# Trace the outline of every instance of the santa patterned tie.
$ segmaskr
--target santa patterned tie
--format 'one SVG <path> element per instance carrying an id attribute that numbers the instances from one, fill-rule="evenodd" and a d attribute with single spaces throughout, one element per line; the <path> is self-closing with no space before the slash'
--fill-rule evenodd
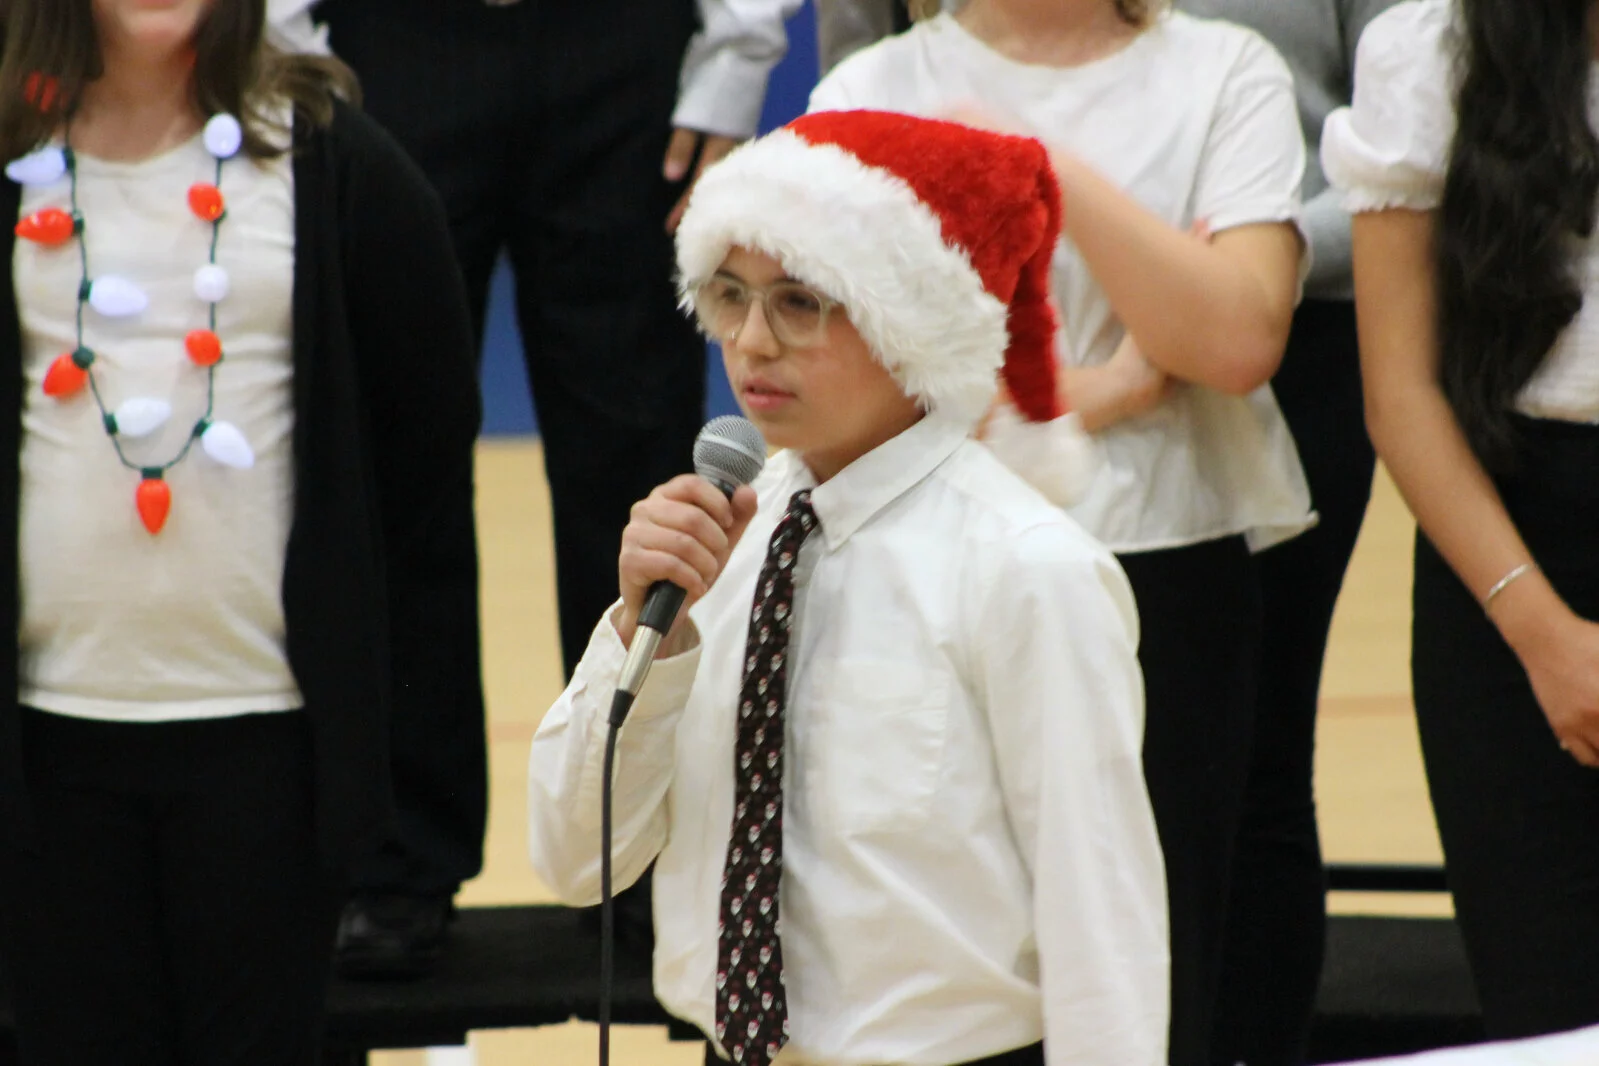
<path id="1" fill-rule="evenodd" d="M 766 1066 L 788 1041 L 788 1017 L 779 929 L 778 897 L 782 866 L 784 708 L 786 700 L 786 662 L 794 600 L 793 569 L 802 543 L 819 525 L 807 490 L 794 494 L 788 510 L 774 532 L 755 592 L 739 703 L 735 752 L 735 808 L 723 881 L 719 925 L 716 1031 L 718 1041 L 740 1066 Z"/>

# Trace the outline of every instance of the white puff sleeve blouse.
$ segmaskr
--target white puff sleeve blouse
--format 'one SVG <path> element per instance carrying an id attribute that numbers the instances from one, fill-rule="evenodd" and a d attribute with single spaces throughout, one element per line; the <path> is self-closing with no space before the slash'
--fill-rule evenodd
<path id="1" fill-rule="evenodd" d="M 1455 100 L 1460 27 L 1455 0 L 1409 0 L 1394 7 L 1370 23 L 1357 49 L 1353 105 L 1328 117 L 1322 143 L 1322 159 L 1329 182 L 1340 190 L 1346 208 L 1354 214 L 1396 208 L 1431 210 L 1439 207 L 1456 130 Z M 1530 417 L 1599 424 L 1599 234 L 1573 241 L 1574 269 L 1585 297 L 1581 311 L 1560 335 L 1537 372 L 1517 397 L 1514 409 Z M 1599 128 L 1599 93 L 1589 90 L 1589 120 Z"/>
<path id="2" fill-rule="evenodd" d="M 1392 8 L 1368 24 L 1357 49 L 1352 106 L 1335 111 L 1325 122 L 1321 151 L 1323 167 L 1330 183 L 1340 190 L 1346 208 L 1353 213 L 1394 208 L 1429 210 L 1439 206 L 1456 126 L 1454 111 L 1454 6 L 1451 0 L 1409 0 Z"/>

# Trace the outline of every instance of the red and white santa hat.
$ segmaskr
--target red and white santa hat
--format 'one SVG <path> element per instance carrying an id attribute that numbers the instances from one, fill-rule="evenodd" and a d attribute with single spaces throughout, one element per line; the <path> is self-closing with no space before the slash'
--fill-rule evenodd
<path id="1" fill-rule="evenodd" d="M 874 111 L 813 113 L 739 148 L 701 176 L 679 228 L 676 253 L 686 309 L 692 288 L 712 275 L 735 246 L 777 258 L 789 274 L 843 304 L 862 338 L 908 394 L 927 408 L 976 422 L 990 409 L 1002 381 L 1020 418 L 1039 427 L 1054 424 L 1048 440 L 1022 441 L 1013 427 L 995 450 L 1054 501 L 1067 504 L 1083 487 L 1085 457 L 1074 417 L 1067 426 L 1056 375 L 1056 318 L 1050 299 L 1050 268 L 1061 225 L 1061 196 L 1045 147 L 1035 140 L 983 131 L 954 123 Z"/>

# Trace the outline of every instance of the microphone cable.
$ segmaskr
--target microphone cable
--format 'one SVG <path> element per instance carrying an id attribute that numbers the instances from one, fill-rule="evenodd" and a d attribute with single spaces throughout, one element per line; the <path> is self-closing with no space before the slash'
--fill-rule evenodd
<path id="1" fill-rule="evenodd" d="M 599 1034 L 599 1066 L 610 1066 L 610 1032 L 614 986 L 615 927 L 612 861 L 614 768 L 617 742 L 621 724 L 633 702 L 633 695 L 619 689 L 613 698 L 604 751 L 602 769 L 601 832 L 602 840 L 601 863 L 601 937 L 600 954 L 601 984 L 598 1014 Z"/>
<path id="2" fill-rule="evenodd" d="M 609 1066 L 615 975 L 615 919 L 612 852 L 614 827 L 613 810 L 614 767 L 619 733 L 649 671 L 655 655 L 687 597 L 683 589 L 663 580 L 652 587 L 641 610 L 610 710 L 602 767 L 601 832 L 601 984 L 598 1014 L 600 1066 Z M 765 443 L 755 426 L 743 418 L 729 415 L 712 419 L 701 431 L 694 445 L 694 471 L 732 498 L 737 487 L 752 482 L 765 464 Z"/>

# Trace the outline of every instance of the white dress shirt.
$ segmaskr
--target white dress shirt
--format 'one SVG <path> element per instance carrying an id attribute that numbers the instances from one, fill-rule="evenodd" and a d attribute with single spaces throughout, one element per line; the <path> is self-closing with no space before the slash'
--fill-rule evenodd
<path id="1" fill-rule="evenodd" d="M 758 129 L 770 73 L 787 51 L 786 20 L 798 10 L 804 0 L 697 0 L 702 29 L 692 38 L 683 61 L 679 96 L 672 123 L 675 127 L 738 138 L 751 137 Z"/>
<path id="2" fill-rule="evenodd" d="M 1154 1066 L 1165 1061 L 1169 956 L 1163 866 L 1140 763 L 1143 711 L 1135 606 L 1124 576 L 1110 553 L 967 438 L 969 427 L 932 415 L 816 488 L 811 499 L 822 525 L 799 552 L 785 739 L 784 871 L 780 903 L 792 1040 L 778 1062 L 943 1066 L 1044 1040 L 1051 1066 Z M 655 859 L 656 992 L 671 1012 L 713 1033 L 721 882 L 732 818 L 735 713 L 754 587 L 770 537 L 794 492 L 815 484 L 803 462 L 786 451 L 774 457 L 756 485 L 760 509 L 709 595 L 690 610 L 698 639 L 691 651 L 657 662 L 620 737 L 616 770 L 614 859 L 618 887 L 633 883 Z M 534 865 L 561 898 L 578 906 L 599 900 L 600 781 L 608 709 L 625 651 L 609 619 L 600 624 L 569 687 L 544 720 L 531 748 L 530 841 Z"/>
<path id="3" fill-rule="evenodd" d="M 1395 208 L 1430 212 L 1440 206 L 1456 127 L 1455 99 L 1456 10 L 1451 0 L 1412 0 L 1392 8 L 1371 22 L 1358 47 L 1353 106 L 1330 115 L 1322 139 L 1322 165 L 1351 213 Z M 1599 231 L 1585 238 L 1571 237 L 1574 271 L 1585 297 L 1580 312 L 1561 334 L 1546 358 L 1517 398 L 1516 410 L 1531 417 L 1599 424 Z M 1592 78 L 1588 95 L 1589 122 L 1599 127 L 1599 78 Z"/>
<path id="4" fill-rule="evenodd" d="M 1297 223 L 1305 154 L 1292 77 L 1282 58 L 1257 33 L 1231 24 L 1168 11 L 1118 53 L 1072 68 L 1017 63 L 977 38 L 946 13 L 851 56 L 815 87 L 811 111 L 870 108 L 935 117 L 973 101 L 1019 123 L 1046 143 L 1071 151 L 1161 219 L 1184 231 L 1203 218 L 1214 233 L 1249 224 Z M 1296 536 L 1312 523 L 1309 493 L 1294 441 L 1268 384 L 1242 398 L 1180 382 L 1155 409 L 1092 434 L 1100 471 L 1070 514 L 1117 553 L 1173 549 L 1244 533 L 1257 550 Z M 1056 249 L 1050 285 L 1062 319 L 1057 341 L 1058 358 L 1066 366 L 1098 366 L 1111 359 L 1126 330 L 1076 247 L 1064 238 Z"/>

